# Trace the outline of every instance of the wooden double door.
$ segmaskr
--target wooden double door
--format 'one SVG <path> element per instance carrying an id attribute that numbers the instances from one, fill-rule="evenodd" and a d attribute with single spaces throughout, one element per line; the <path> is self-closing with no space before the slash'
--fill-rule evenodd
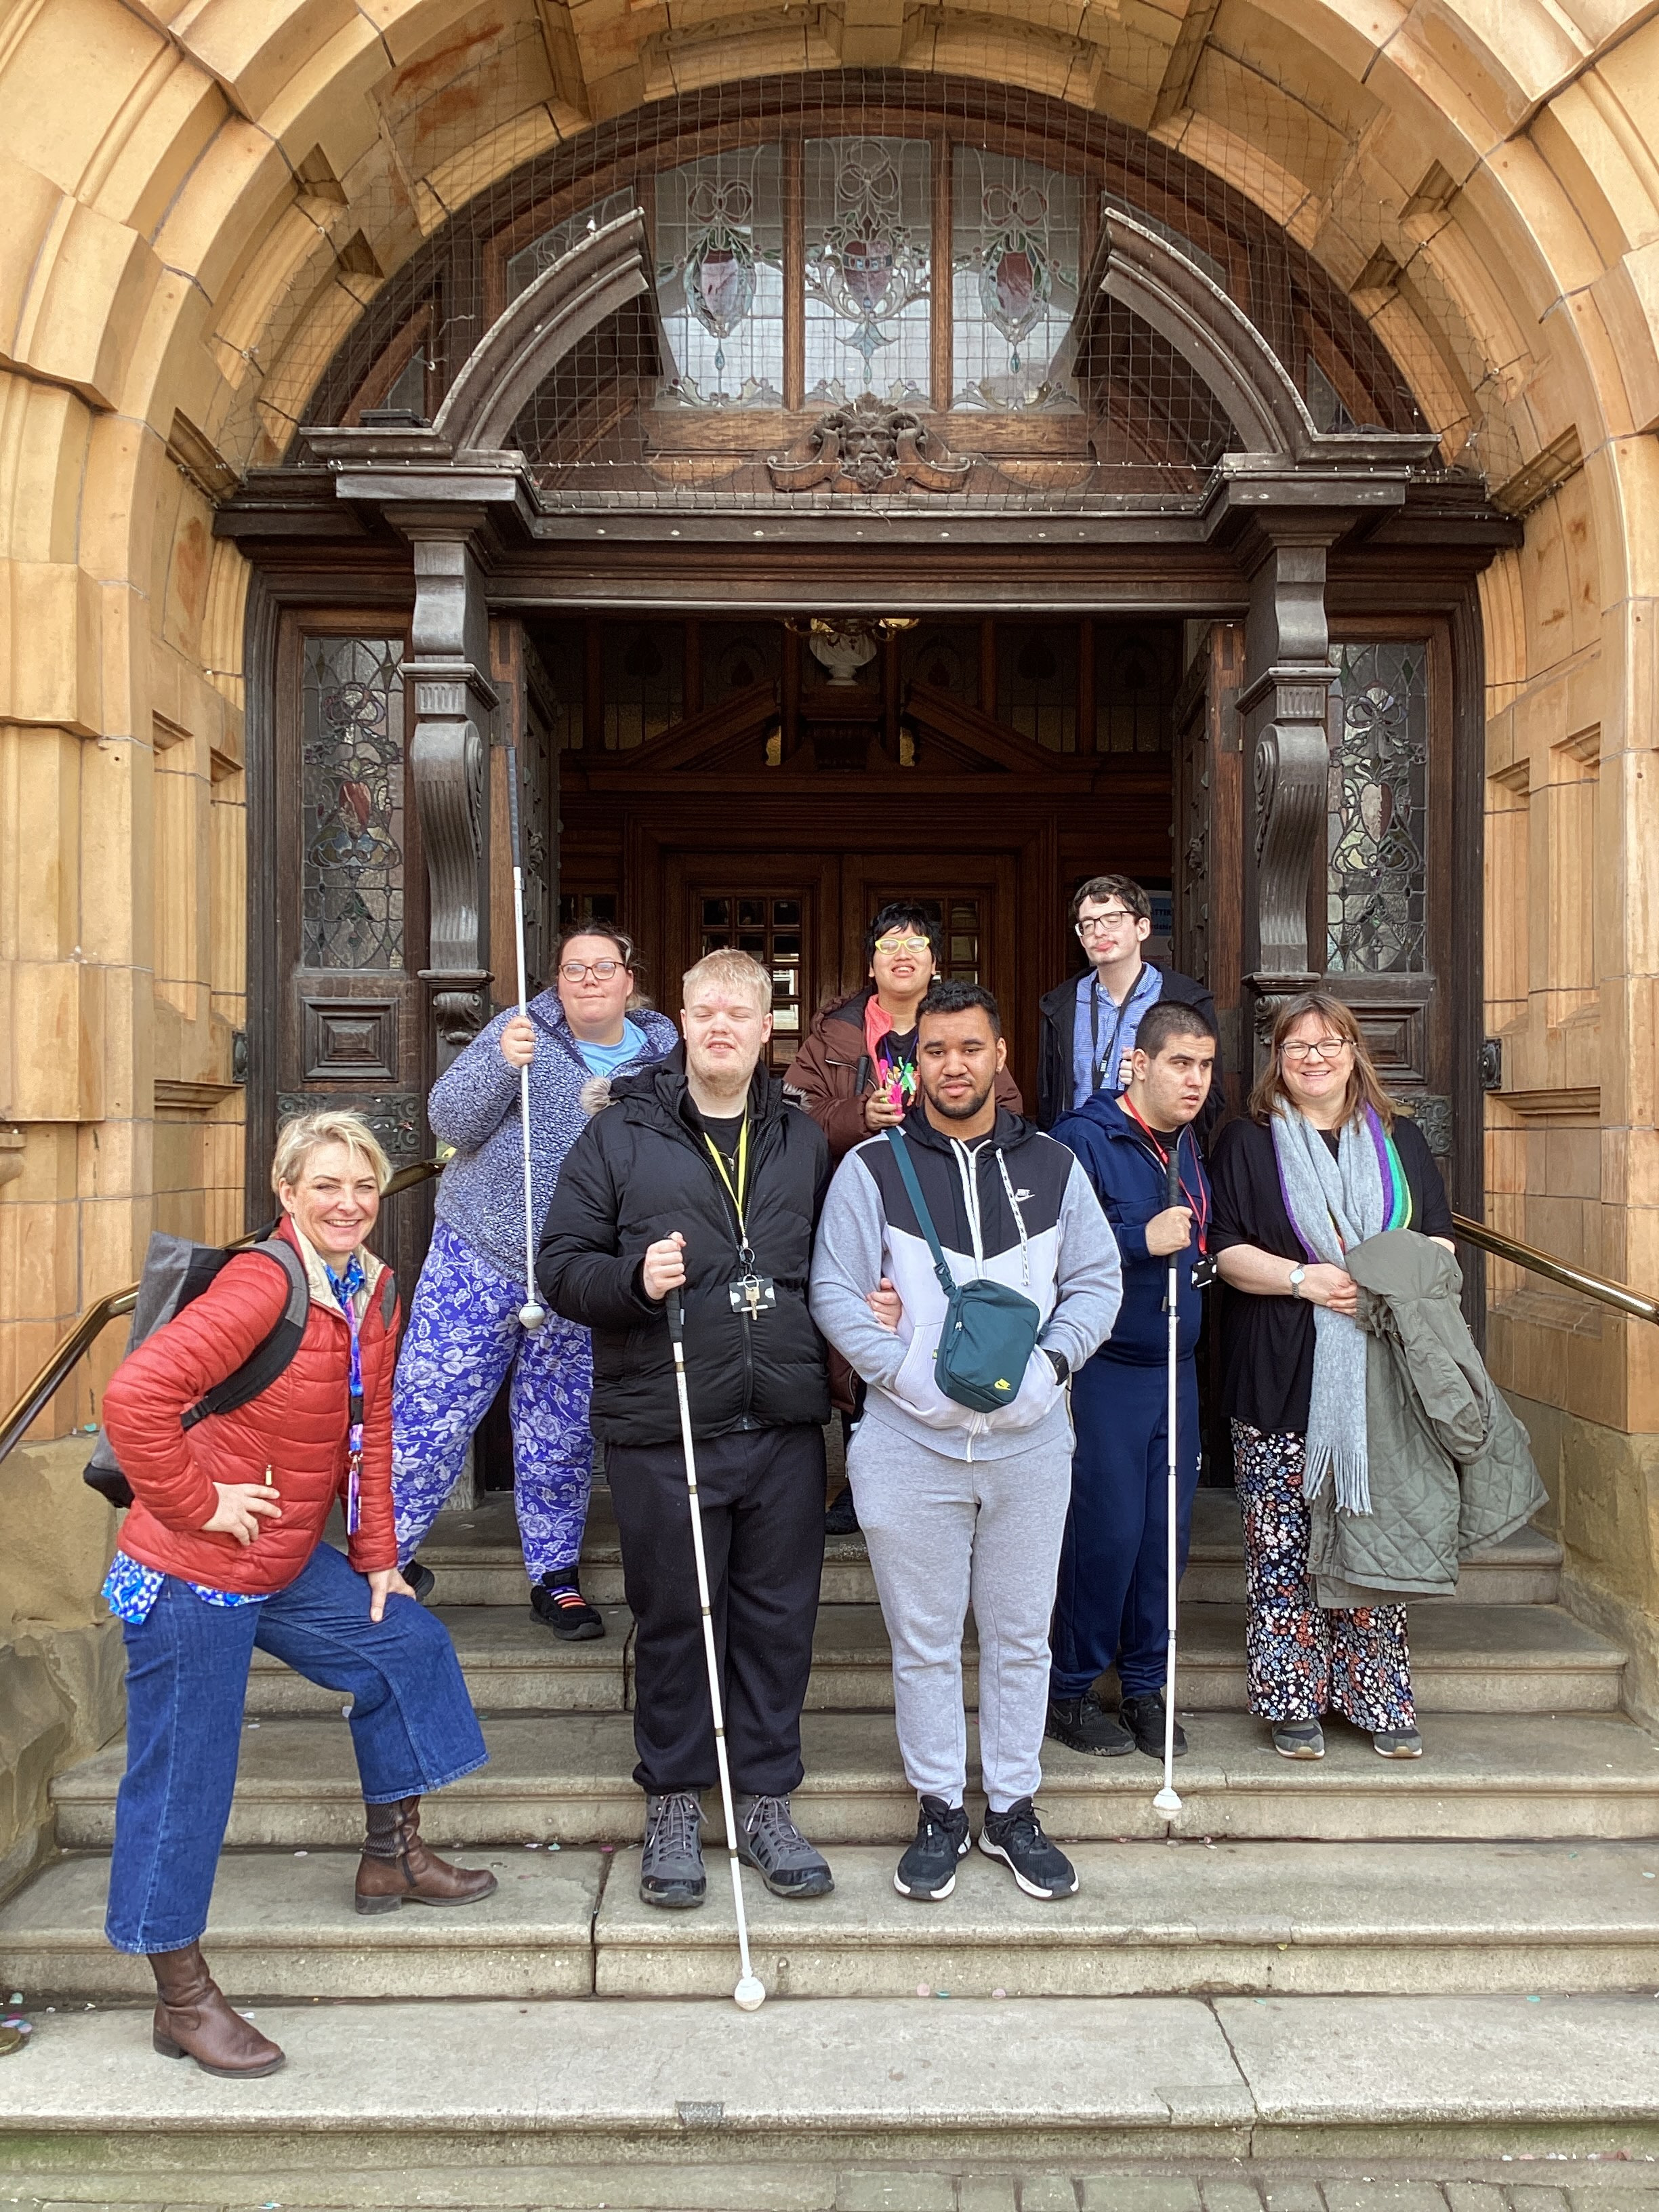
<path id="1" fill-rule="evenodd" d="M 820 1006 L 858 987 L 866 977 L 865 939 L 868 923 L 883 905 L 894 899 L 913 900 L 937 921 L 943 974 L 984 983 L 1000 996 L 1012 1042 L 1023 1018 L 1017 949 L 1017 858 L 1008 852 L 972 850 L 943 855 L 918 850 L 830 852 L 801 848 L 762 852 L 728 848 L 671 849 L 665 871 L 661 918 L 665 994 L 676 976 L 703 953 L 727 946 L 750 952 L 768 967 L 774 983 L 773 1066 L 781 1071 L 794 1057 Z"/>

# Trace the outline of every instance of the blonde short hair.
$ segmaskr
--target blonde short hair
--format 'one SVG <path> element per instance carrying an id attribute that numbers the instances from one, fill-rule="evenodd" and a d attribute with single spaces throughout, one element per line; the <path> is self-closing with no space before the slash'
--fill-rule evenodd
<path id="1" fill-rule="evenodd" d="M 374 1172 L 378 1188 L 383 1193 L 392 1172 L 387 1155 L 365 1120 L 351 1111 L 324 1109 L 295 1116 L 279 1126 L 270 1174 L 271 1188 L 276 1192 L 285 1183 L 292 1187 L 300 1181 L 310 1155 L 322 1146 L 337 1143 L 344 1146 L 349 1154 L 365 1160 Z"/>
<path id="2" fill-rule="evenodd" d="M 696 989 L 712 985 L 752 993 L 763 1015 L 772 1011 L 773 987 L 770 972 L 748 952 L 721 949 L 707 954 L 686 971 L 683 977 L 683 1004 L 688 1004 Z"/>

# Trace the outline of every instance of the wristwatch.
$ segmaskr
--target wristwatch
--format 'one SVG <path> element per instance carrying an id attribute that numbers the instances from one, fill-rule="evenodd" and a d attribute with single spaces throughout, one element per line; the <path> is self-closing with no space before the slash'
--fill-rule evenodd
<path id="1" fill-rule="evenodd" d="M 1291 1295 L 1298 1298 L 1301 1295 L 1301 1287 L 1305 1279 L 1307 1271 L 1305 1266 L 1298 1263 L 1291 1272 L 1288 1280 Z"/>
<path id="2" fill-rule="evenodd" d="M 1057 1383 L 1062 1387 L 1066 1383 L 1069 1374 L 1069 1364 L 1065 1356 L 1046 1346 L 1038 1347 L 1052 1365 Z"/>

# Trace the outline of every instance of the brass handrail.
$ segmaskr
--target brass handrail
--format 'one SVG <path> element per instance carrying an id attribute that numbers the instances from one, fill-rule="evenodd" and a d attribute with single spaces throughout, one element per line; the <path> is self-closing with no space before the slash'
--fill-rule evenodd
<path id="1" fill-rule="evenodd" d="M 133 1285 L 103 1297 L 84 1313 L 72 1329 L 62 1339 L 0 1424 L 0 1462 L 10 1454 L 110 1321 L 133 1311 L 140 1286 Z M 399 1170 L 389 1180 L 382 1196 L 387 1198 L 441 1174 L 443 1162 L 426 1159 Z M 233 1241 L 226 1249 L 235 1250 L 258 1241 L 264 1231 L 257 1230 Z"/>
<path id="2" fill-rule="evenodd" d="M 1455 1233 L 1494 1256 L 1526 1269 L 1638 1319 L 1659 1324 L 1659 1300 L 1646 1297 L 1631 1288 L 1594 1275 L 1494 1231 L 1485 1224 L 1455 1213 L 1452 1217 Z"/>

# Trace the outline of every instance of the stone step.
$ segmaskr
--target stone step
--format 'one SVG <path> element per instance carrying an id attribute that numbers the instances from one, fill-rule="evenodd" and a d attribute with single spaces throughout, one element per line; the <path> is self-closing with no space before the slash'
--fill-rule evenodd
<path id="1" fill-rule="evenodd" d="M 490 1492 L 471 1509 L 441 1516 L 420 1556 L 443 1579 L 434 1598 L 444 1606 L 526 1605 L 527 1585 L 510 1496 Z M 1459 1602 L 1549 1605 L 1559 1599 L 1561 1550 L 1553 1538 L 1529 1527 L 1462 1568 Z M 1203 1489 L 1195 1498 L 1192 1545 L 1182 1594 L 1190 1601 L 1243 1604 L 1245 1592 L 1237 1500 L 1231 1490 Z M 594 1490 L 583 1553 L 582 1587 L 594 1603 L 603 1606 L 623 1601 L 620 1549 L 609 1493 L 602 1485 Z M 877 1596 L 863 1540 L 856 1536 L 827 1540 L 821 1594 L 825 1605 L 872 1603 Z"/>
<path id="2" fill-rule="evenodd" d="M 110 2195 L 177 2203 L 220 2178 L 213 2203 L 295 2201 L 286 2178 L 310 2174 L 380 2176 L 380 2202 L 591 2203 L 593 2169 L 626 2167 L 622 2202 L 635 2208 L 1010 2203 L 989 2177 L 1027 2163 L 1054 2169 L 1060 2191 L 1025 2189 L 1025 2204 L 1112 2205 L 1104 2169 L 1122 2161 L 1239 2160 L 1241 2175 L 1273 2159 L 1473 2157 L 1586 2153 L 1639 2161 L 1659 2148 L 1659 2009 L 1648 1996 L 1553 1997 L 955 1999 L 945 2029 L 933 1999 L 799 2000 L 744 2015 L 729 2003 L 534 2002 L 258 2007 L 258 2022 L 287 2049 L 288 2065 L 264 2081 L 224 2081 L 150 2057 L 143 2015 L 114 2008 L 40 2018 L 26 2060 L 7 2066 L 0 2161 L 10 2183 L 78 2170 L 108 2175 Z"/>
<path id="3" fill-rule="evenodd" d="M 1624 1659 L 1619 1649 L 1558 1607 L 1474 1605 L 1437 1600 L 1411 1609 L 1413 1686 L 1421 1711 L 1574 1712 L 1618 1709 Z M 437 1607 L 454 1640 L 476 1704 L 482 1712 L 623 1711 L 634 1704 L 630 1617 L 625 1607 L 604 1607 L 606 1636 L 592 1643 L 566 1644 L 533 1618 L 526 1605 L 512 1610 L 499 1606 Z M 890 1648 L 878 1607 L 844 1604 L 820 1609 L 807 1709 L 822 1711 L 891 1711 Z M 1202 1711 L 1244 1711 L 1247 1701 L 1243 1607 L 1189 1603 L 1182 1607 L 1178 1680 L 1182 1703 Z M 251 1671 L 247 1711 L 254 1716 L 337 1713 L 340 1694 L 309 1684 L 262 1653 Z M 970 1635 L 964 1651 L 964 1693 L 971 1707 L 978 1698 L 976 1648 Z"/>
<path id="4" fill-rule="evenodd" d="M 1366 1995 L 1619 1990 L 1659 1983 L 1659 1844 L 1224 1843 L 1075 1844 L 1079 1895 L 1049 1905 L 1024 1897 L 1001 1867 L 970 1850 L 949 1901 L 918 1905 L 893 1890 L 894 1849 L 847 1845 L 834 1850 L 835 1894 L 809 1905 L 783 1904 L 744 1877 L 754 1968 L 777 1999 L 908 1997 L 922 1985 L 952 1997 L 1227 1994 Z M 467 1863 L 495 1869 L 501 1886 L 492 1898 L 464 1911 L 357 1917 L 351 1905 L 355 1853 L 228 1853 L 221 1863 L 206 1943 L 217 1978 L 240 2001 L 351 1999 L 726 1996 L 732 1984 L 736 1928 L 715 1817 L 708 1840 L 709 1901 L 700 1911 L 664 1914 L 637 1897 L 638 1852 L 500 1850 L 473 1853 Z M 55 1863 L 0 1911 L 0 1953 L 30 2005 L 143 1999 L 151 1984 L 147 1962 L 112 1951 L 101 1934 L 108 1859 L 81 1854 Z"/>
<path id="5" fill-rule="evenodd" d="M 1237 1714 L 1188 1717 L 1193 1749 L 1176 1771 L 1184 1808 L 1172 1824 L 1181 1836 L 1382 1839 L 1638 1838 L 1659 1834 L 1659 1745 L 1624 1717 L 1484 1714 L 1430 1717 L 1422 1760 L 1379 1760 L 1366 1737 L 1332 1722 L 1323 1762 L 1286 1761 L 1274 1754 L 1263 1724 Z M 489 1717 L 485 1724 L 491 1764 L 428 1801 L 424 1824 L 434 1845 L 624 1844 L 639 1840 L 643 1801 L 630 1778 L 635 1755 L 626 1714 Z M 228 1838 L 234 1846 L 352 1848 L 361 1840 L 362 1810 L 349 1731 L 339 1719 L 280 1718 L 248 1724 Z M 889 1716 L 808 1713 L 803 1730 L 806 1777 L 796 1796 L 801 1826 L 823 1844 L 902 1842 L 914 1832 L 915 1811 Z M 1152 1809 L 1158 1765 L 1139 1755 L 1099 1760 L 1046 1744 L 1042 1806 L 1054 1834 L 1091 1841 L 1164 1836 L 1171 1825 Z M 58 1840 L 65 1849 L 108 1849 L 125 1753 L 118 1741 L 60 1775 L 52 1785 Z"/>

